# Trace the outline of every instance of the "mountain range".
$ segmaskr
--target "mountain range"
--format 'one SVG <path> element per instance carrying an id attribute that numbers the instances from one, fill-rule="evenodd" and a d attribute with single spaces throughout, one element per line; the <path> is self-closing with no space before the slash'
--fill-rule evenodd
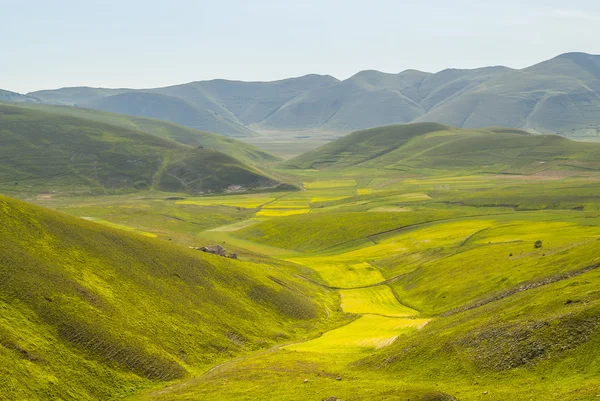
<path id="1" fill-rule="evenodd" d="M 567 53 L 523 69 L 514 69 L 498 66 L 473 69 L 447 69 L 436 73 L 408 70 L 395 74 L 371 70 L 360 72 L 343 81 L 327 75 L 311 75 L 270 82 L 248 82 L 221 80 L 201 81 L 154 89 L 113 89 L 80 87 L 37 91 L 23 95 L 0 91 L 0 98 L 9 101 L 23 101 L 83 107 L 137 116 L 157 118 L 190 127 L 234 137 L 247 137 L 262 131 L 304 131 L 347 132 L 398 123 L 435 122 L 465 128 L 500 126 L 523 129 L 535 133 L 558 133 L 565 136 L 597 137 L 600 129 L 600 56 L 583 53 Z"/>

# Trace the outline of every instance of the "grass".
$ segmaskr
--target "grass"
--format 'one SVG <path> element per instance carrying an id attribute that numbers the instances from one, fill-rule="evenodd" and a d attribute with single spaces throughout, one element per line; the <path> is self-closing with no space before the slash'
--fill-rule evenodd
<path id="1" fill-rule="evenodd" d="M 18 105 L 21 107 L 58 115 L 75 117 L 129 129 L 145 132 L 161 138 L 169 139 L 196 148 L 200 147 L 211 148 L 249 164 L 256 164 L 260 165 L 279 161 L 277 157 L 261 149 L 237 140 L 205 131 L 201 131 L 188 127 L 156 119 L 133 116 L 77 107 L 56 106 L 41 104 L 28 103 Z"/>
<path id="2" fill-rule="evenodd" d="M 553 135 L 529 135 L 523 132 L 507 132 L 481 129 L 477 130 L 464 130 L 433 123 L 394 125 L 355 132 L 312 151 L 285 162 L 284 166 L 302 169 L 361 169 L 373 172 L 379 171 L 379 175 L 392 171 L 399 173 L 411 173 L 430 175 L 444 171 L 467 171 L 480 173 L 505 174 L 534 174 L 551 171 L 562 171 L 574 168 L 584 168 L 591 172 L 600 170 L 600 146 L 596 144 L 584 144 Z"/>
<path id="3" fill-rule="evenodd" d="M 120 224 L 112 223 L 108 221 L 99 218 L 89 217 L 84 217 L 84 219 L 105 225 L 109 227 L 117 228 L 125 231 L 134 232 L 144 236 L 152 238 L 156 238 L 158 236 L 155 234 L 138 230 L 132 227 L 127 226 Z"/>
<path id="4" fill-rule="evenodd" d="M 134 321 L 118 322 L 108 307 L 97 321 L 86 320 L 80 335 L 109 332 L 108 340 L 156 359 L 160 366 L 183 367 L 186 376 L 171 383 L 147 378 L 134 383 L 115 375 L 111 394 L 128 395 L 131 400 L 258 399 L 326 399 L 332 396 L 347 400 L 395 399 L 428 400 L 595 400 L 600 388 L 598 377 L 600 245 L 595 173 L 588 169 L 573 176 L 549 139 L 539 138 L 538 148 L 499 144 L 492 131 L 441 131 L 434 135 L 416 133 L 405 140 L 411 155 L 385 162 L 406 163 L 407 170 L 381 168 L 365 162 L 341 168 L 331 165 L 318 171 L 279 169 L 277 175 L 294 174 L 289 181 L 313 183 L 303 191 L 162 199 L 131 196 L 36 200 L 79 216 L 93 216 L 121 228 L 156 234 L 163 242 L 77 220 L 76 224 L 113 234 L 134 254 L 108 272 L 95 266 L 116 255 L 98 251 L 88 258 L 94 269 L 76 264 L 86 246 L 72 250 L 64 243 L 34 242 L 34 248 L 61 245 L 62 259 L 54 264 L 79 279 L 78 283 L 124 316 L 127 306 Z M 52 336 L 53 329 L 28 343 L 18 341 L 17 327 L 30 327 L 34 313 L 12 301 L 3 305 L 5 334 L 0 330 L 0 356 L 34 355 L 35 345 Z M 502 159 L 525 160 L 502 167 L 517 169 L 515 174 L 497 174 L 500 164 L 481 169 L 489 144 L 501 146 Z M 241 256 L 237 262 L 180 248 L 176 243 L 188 245 L 219 244 Z M 203 265 L 207 281 L 191 285 L 177 267 L 186 260 Z M 84 295 L 74 289 L 63 303 L 70 317 L 88 316 L 78 300 Z M 136 240 L 149 245 L 147 259 L 161 262 L 150 277 L 135 260 L 141 255 Z M 135 295 L 142 279 L 149 279 L 157 299 Z M 38 375 L 19 371 L 41 389 L 42 378 L 62 371 L 49 368 Z M 550 169 L 541 171 L 530 160 L 551 154 Z M 429 167 L 445 158 L 455 164 L 442 170 Z M 464 143 L 479 147 L 467 148 L 463 161 L 454 154 Z M 185 342 L 186 359 L 179 354 L 172 342 Z M 572 156 L 578 163 L 594 153 L 591 149 Z M 376 154 L 385 137 L 367 143 Z M 119 276 L 139 272 L 137 280 L 118 280 Z M 403 146 L 369 160 L 382 161 Z M 140 377 L 140 371 L 125 371 L 128 379 Z M 149 314 L 132 305 L 153 305 Z M 42 262 L 54 261 L 52 254 L 40 256 Z M 176 269 L 183 283 L 169 276 Z M 11 238 L 3 250 L 17 247 Z M 92 358 L 94 365 L 113 370 Z M 162 305 L 173 301 L 185 306 Z M 199 316 L 189 324 L 188 316 Z M 567 146 L 563 156 L 574 150 Z"/>
<path id="5" fill-rule="evenodd" d="M 388 286 L 384 285 L 359 289 L 349 289 L 340 291 L 341 297 L 341 305 L 344 312 L 356 314 L 375 314 L 390 317 L 409 317 L 418 315 L 418 312 L 413 309 L 404 306 L 400 304 Z"/>
<path id="6" fill-rule="evenodd" d="M 421 213 L 380 213 L 374 212 L 369 214 L 352 212 L 326 213 L 314 213 L 289 217 L 285 219 L 271 220 L 239 230 L 235 234 L 239 237 L 268 245 L 304 252 L 312 252 L 321 251 L 345 244 L 355 244 L 371 243 L 369 237 L 380 233 L 430 221 L 442 219 L 454 215 L 445 211 L 428 210 Z"/>
<path id="7" fill-rule="evenodd" d="M 316 339 L 294 345 L 287 346 L 282 349 L 303 352 L 330 353 L 336 354 L 341 353 L 362 353 L 385 347 L 391 344 L 400 336 L 412 331 L 421 329 L 428 323 L 428 319 L 403 319 L 372 315 L 365 315 L 343 327 L 328 332 Z"/>
<path id="8" fill-rule="evenodd" d="M 250 209 L 256 209 L 275 200 L 276 198 L 272 196 L 256 195 L 231 195 L 227 196 L 217 196 L 205 197 L 176 201 L 177 204 L 184 205 L 213 206 L 225 206 Z"/>
<path id="9" fill-rule="evenodd" d="M 280 267 L 209 256 L 158 240 L 104 226 L 2 197 L 0 201 L 0 277 L 0 370 L 4 379 L 0 388 L 0 397 L 24 399 L 71 398 L 78 399 L 117 398 L 162 381 L 185 377 L 232 356 L 272 346 L 283 338 L 297 338 L 313 330 L 325 316 L 323 306 L 330 303 L 327 293 L 301 280 L 288 277 Z"/>
<path id="10" fill-rule="evenodd" d="M 122 193 L 155 190 L 191 194 L 220 192 L 233 189 L 237 191 L 277 186 L 278 182 L 256 169 L 232 157 L 211 149 L 197 149 L 138 131 L 98 122 L 0 104 L 0 158 L 4 161 L 0 167 L 0 187 L 5 193 L 23 196 L 38 196 L 43 193 L 48 196 Z"/>
<path id="11" fill-rule="evenodd" d="M 332 188 L 355 187 L 357 183 L 353 180 L 328 180 L 324 181 L 305 182 L 303 186 L 307 189 L 317 189 Z"/>

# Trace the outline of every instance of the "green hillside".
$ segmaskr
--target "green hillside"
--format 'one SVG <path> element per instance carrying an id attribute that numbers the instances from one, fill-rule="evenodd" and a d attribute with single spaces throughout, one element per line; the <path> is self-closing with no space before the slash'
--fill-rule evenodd
<path id="1" fill-rule="evenodd" d="M 320 303 L 327 301 L 325 293 L 288 274 L 275 264 L 264 265 L 221 258 L 95 224 L 4 197 L 0 197 L 0 361 L 0 399 L 114 399 L 159 382 L 184 378 L 218 362 L 244 352 L 269 347 L 279 340 L 298 336 L 317 323 L 324 313 Z"/>
<path id="2" fill-rule="evenodd" d="M 77 107 L 57 106 L 41 104 L 19 104 L 19 106 L 56 114 L 76 117 L 140 131 L 195 147 L 213 148 L 218 151 L 250 164 L 262 164 L 277 161 L 277 157 L 264 150 L 234 139 L 225 136 L 199 130 L 157 119 L 131 116 Z"/>
<path id="3" fill-rule="evenodd" d="M 600 145 L 576 142 L 554 135 L 532 135 L 522 131 L 496 128 L 475 130 L 465 130 L 433 123 L 396 125 L 355 132 L 315 150 L 285 162 L 285 166 L 300 168 L 334 169 L 347 168 L 378 169 L 431 174 L 437 172 L 462 170 L 475 173 L 531 174 L 546 171 L 564 170 L 581 168 L 596 172 L 600 167 Z"/>
<path id="4" fill-rule="evenodd" d="M 196 193 L 221 192 L 233 186 L 238 190 L 277 186 L 278 182 L 236 159 L 212 149 L 197 149 L 153 136 L 143 132 L 98 122 L 4 105 L 0 106 L 0 186 L 5 193 L 36 195 L 42 193 L 51 194 L 70 193 L 104 193 L 155 189 L 165 191 Z"/>

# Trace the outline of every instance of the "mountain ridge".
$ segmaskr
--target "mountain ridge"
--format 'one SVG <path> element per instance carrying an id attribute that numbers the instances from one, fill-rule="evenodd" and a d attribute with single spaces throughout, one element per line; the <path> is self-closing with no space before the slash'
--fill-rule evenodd
<path id="1" fill-rule="evenodd" d="M 554 133 L 577 138 L 600 138 L 600 56 L 572 51 L 522 69 L 494 66 L 471 69 L 448 68 L 434 73 L 408 69 L 398 73 L 385 73 L 375 70 L 363 70 L 342 81 L 329 75 L 308 74 L 304 76 L 274 81 L 258 81 L 252 82 L 218 79 L 147 89 L 113 89 L 78 87 L 30 92 L 26 95 L 45 102 L 105 109 L 115 112 L 159 118 L 233 137 L 252 137 L 254 132 L 301 131 L 347 132 L 398 123 L 437 122 L 464 128 L 481 128 L 494 125 L 522 129 L 535 133 Z M 168 97 L 160 98 L 138 94 L 136 99 L 118 102 L 119 96 L 133 93 L 163 95 Z"/>

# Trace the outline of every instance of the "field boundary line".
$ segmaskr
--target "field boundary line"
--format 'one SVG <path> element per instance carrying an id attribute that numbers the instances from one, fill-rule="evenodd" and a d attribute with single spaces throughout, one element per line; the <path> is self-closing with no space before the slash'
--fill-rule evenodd
<path id="1" fill-rule="evenodd" d="M 600 267 L 600 262 L 580 269 L 564 273 L 561 273 L 535 281 L 524 282 L 519 285 L 518 286 L 496 295 L 482 300 L 473 304 L 452 309 L 439 315 L 442 317 L 447 317 L 459 313 L 475 309 L 486 305 L 490 303 L 498 301 L 513 295 L 526 291 L 542 287 L 579 276 L 594 270 Z"/>

